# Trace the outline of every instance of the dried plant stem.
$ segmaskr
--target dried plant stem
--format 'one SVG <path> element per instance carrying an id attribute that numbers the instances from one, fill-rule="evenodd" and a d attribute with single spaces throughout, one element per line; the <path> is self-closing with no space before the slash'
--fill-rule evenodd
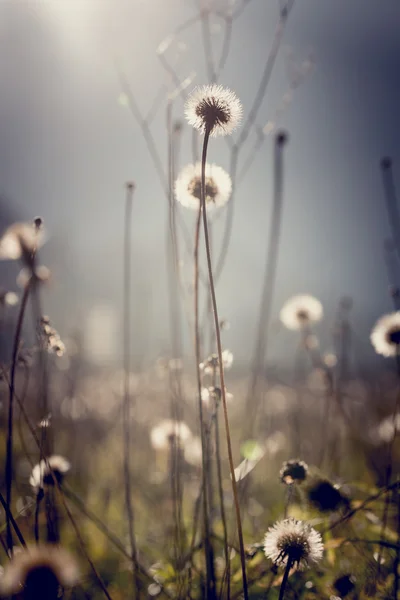
<path id="1" fill-rule="evenodd" d="M 13 540 L 11 525 L 11 520 L 10 516 L 12 511 L 11 505 L 12 497 L 13 454 L 13 405 L 15 386 L 15 377 L 19 345 L 21 336 L 24 317 L 28 300 L 31 285 L 29 281 L 25 288 L 21 303 L 14 340 L 11 367 L 9 390 L 8 428 L 7 430 L 6 453 L 5 479 L 6 483 L 6 503 L 8 507 L 6 514 L 6 538 L 8 550 L 12 552 Z"/>
<path id="2" fill-rule="evenodd" d="M 399 584 L 399 577 L 400 555 L 400 496 L 398 488 L 397 488 L 392 491 L 394 504 L 396 505 L 397 511 L 396 517 L 397 543 L 397 547 L 396 554 L 393 566 L 394 577 L 393 590 L 393 598 L 396 599 L 398 598 Z"/>
<path id="3" fill-rule="evenodd" d="M 211 542 L 207 490 L 207 450 L 203 409 L 203 403 L 201 395 L 202 387 L 200 367 L 201 358 L 200 337 L 199 310 L 199 244 L 201 220 L 201 215 L 202 211 L 200 205 L 197 217 L 196 223 L 194 247 L 194 304 L 195 336 L 195 352 L 197 383 L 197 387 L 202 453 L 202 488 L 203 510 L 204 538 L 204 547 L 206 567 L 207 590 L 207 600 L 216 599 L 215 578 L 213 551 Z"/>
<path id="4" fill-rule="evenodd" d="M 290 556 L 288 556 L 287 562 L 286 566 L 280 589 L 279 598 L 279 600 L 283 600 L 285 590 L 289 575 L 290 570 L 293 564 L 293 562 Z"/>
<path id="5" fill-rule="evenodd" d="M 131 303 L 131 263 L 130 259 L 131 251 L 131 223 L 133 196 L 134 188 L 133 184 L 128 183 L 126 187 L 125 218 L 124 249 L 124 364 L 124 393 L 122 417 L 123 433 L 123 449 L 124 457 L 123 461 L 125 497 L 125 502 L 129 531 L 129 536 L 135 593 L 135 599 L 140 598 L 140 584 L 138 576 L 137 552 L 134 528 L 134 513 L 131 490 L 130 437 L 130 429 L 131 425 L 130 418 L 131 399 L 130 390 L 130 366 L 131 361 L 130 344 L 131 313 L 130 309 Z"/>
<path id="6" fill-rule="evenodd" d="M 212 265 L 208 231 L 205 195 L 205 172 L 208 142 L 210 134 L 210 130 L 206 128 L 204 139 L 202 157 L 201 186 L 201 211 L 203 215 L 203 222 L 208 271 L 210 289 L 214 319 L 215 330 L 219 368 L 219 372 L 221 391 L 221 395 L 223 406 L 228 454 L 232 484 L 232 488 L 236 513 L 237 526 L 239 542 L 244 600 L 248 600 L 247 578 L 246 573 L 245 554 L 239 501 L 235 476 L 229 424 L 226 396 L 222 350 L 218 313 L 212 269 Z"/>
<path id="7" fill-rule="evenodd" d="M 246 414 L 249 421 L 249 434 L 252 434 L 260 401 L 261 393 L 259 389 L 260 376 L 263 369 L 267 350 L 268 330 L 274 292 L 279 252 L 279 246 L 282 216 L 283 194 L 283 149 L 287 141 L 287 135 L 283 132 L 278 132 L 275 138 L 274 149 L 273 208 L 271 217 L 263 286 L 257 330 L 258 334 L 253 356 L 251 379 L 245 405 Z M 250 410 L 250 418 L 247 416 Z"/>
<path id="8" fill-rule="evenodd" d="M 381 160 L 382 179 L 383 181 L 384 193 L 389 220 L 392 231 L 392 236 L 399 259 L 400 257 L 400 216 L 395 185 L 393 176 L 392 165 L 392 160 L 390 157 L 386 157 Z"/>
<path id="9" fill-rule="evenodd" d="M 228 537 L 226 516 L 225 511 L 223 487 L 222 486 L 222 466 L 221 462 L 220 439 L 219 432 L 218 405 L 215 406 L 215 444 L 216 452 L 217 474 L 218 491 L 220 507 L 221 518 L 223 529 L 223 538 L 225 562 L 224 578 L 221 584 L 220 598 L 222 598 L 226 579 L 226 596 L 227 600 L 230 600 L 230 565 L 229 554 Z"/>
<path id="10" fill-rule="evenodd" d="M 107 599 L 108 600 L 113 600 L 109 593 L 102 578 L 101 577 L 88 553 L 83 539 L 78 526 L 68 506 L 62 489 L 56 480 L 55 482 L 57 488 L 60 493 L 61 500 L 65 510 L 71 523 L 76 535 L 81 549 L 84 555 L 90 566 L 92 571 L 102 590 Z"/>
<path id="11" fill-rule="evenodd" d="M 6 514 L 9 518 L 13 528 L 17 536 L 19 541 L 23 547 L 26 547 L 26 544 L 22 534 L 19 528 L 17 523 L 14 518 L 9 507 L 6 502 L 2 494 L 0 492 L 0 502 Z"/>

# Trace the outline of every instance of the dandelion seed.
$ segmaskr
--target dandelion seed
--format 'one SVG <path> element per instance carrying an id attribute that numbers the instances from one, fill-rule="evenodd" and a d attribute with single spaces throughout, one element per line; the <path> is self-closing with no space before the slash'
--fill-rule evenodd
<path id="1" fill-rule="evenodd" d="M 376 353 L 383 355 L 385 357 L 389 357 L 396 356 L 400 349 L 400 310 L 382 317 L 377 321 L 371 333 L 370 338 L 371 342 L 375 349 Z"/>
<path id="2" fill-rule="evenodd" d="M 238 125 L 242 117 L 243 110 L 241 103 L 234 92 L 229 89 L 217 84 L 213 84 L 196 88 L 189 97 L 185 105 L 185 115 L 190 125 L 202 133 L 209 132 L 211 137 L 221 136 L 231 134 Z"/>
<path id="3" fill-rule="evenodd" d="M 59 587 L 71 587 L 77 583 L 79 575 L 77 564 L 70 554 L 65 549 L 52 545 L 36 545 L 14 554 L 13 558 L 6 566 L 0 581 L 0 593 L 3 597 L 17 595 L 23 590 L 23 598 L 31 600 L 38 598 L 49 599 L 58 597 Z"/>
<path id="4" fill-rule="evenodd" d="M 34 488 L 37 494 L 46 485 L 54 485 L 54 477 L 58 483 L 61 483 L 66 473 L 70 470 L 71 466 L 69 462 L 63 457 L 59 455 L 54 455 L 42 460 L 33 468 L 29 481 L 30 485 Z"/>
<path id="5" fill-rule="evenodd" d="M 349 500 L 339 491 L 338 487 L 333 485 L 327 480 L 319 480 L 308 489 L 308 499 L 313 506 L 321 512 L 331 512 L 337 510 L 341 507 L 349 505 Z"/>
<path id="6" fill-rule="evenodd" d="M 306 479 L 308 470 L 308 465 L 304 461 L 292 459 L 283 463 L 282 467 L 280 471 L 280 477 L 282 482 L 288 485 L 295 483 L 300 483 Z"/>
<path id="7" fill-rule="evenodd" d="M 288 329 L 295 330 L 301 329 L 313 322 L 317 322 L 321 320 L 323 315 L 323 307 L 319 300 L 309 295 L 297 295 L 288 300 L 283 306 L 280 312 L 280 320 Z"/>
<path id="8" fill-rule="evenodd" d="M 265 555 L 273 561 L 278 566 L 286 566 L 289 561 L 300 569 L 305 568 L 320 561 L 323 554 L 323 545 L 321 536 L 316 530 L 306 523 L 291 518 L 278 522 L 269 529 L 265 536 L 264 543 L 264 549 Z"/>
<path id="9" fill-rule="evenodd" d="M 42 246 L 45 240 L 44 235 L 43 221 L 38 228 L 35 223 L 25 223 L 17 222 L 9 227 L 0 238 L 0 260 L 16 260 L 21 258 L 30 265 L 32 261 L 32 255 L 38 248 Z M 37 217 L 35 221 L 40 218 Z"/>
<path id="10" fill-rule="evenodd" d="M 206 164 L 205 175 L 205 198 L 207 206 L 207 213 L 211 210 L 223 207 L 230 199 L 232 188 L 232 184 L 230 176 L 220 167 L 214 164 Z M 175 196 L 177 200 L 181 205 L 191 209 L 198 210 L 200 205 L 201 197 L 201 162 L 194 164 L 190 164 L 183 168 L 178 177 L 175 183 Z"/>
<path id="11" fill-rule="evenodd" d="M 153 449 L 166 450 L 170 448 L 171 443 L 174 439 L 183 444 L 193 436 L 188 426 L 183 421 L 175 421 L 168 419 L 161 421 L 161 422 L 150 431 L 150 439 Z"/>

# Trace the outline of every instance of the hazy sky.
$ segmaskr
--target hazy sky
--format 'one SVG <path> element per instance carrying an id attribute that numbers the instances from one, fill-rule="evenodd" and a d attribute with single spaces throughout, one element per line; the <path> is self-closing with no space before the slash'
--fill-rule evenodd
<path id="1" fill-rule="evenodd" d="M 197 13 L 196 2 L 187 0 L 2 0 L 0 7 L 0 187 L 7 202 L 8 219 L 29 219 L 39 214 L 44 217 L 51 237 L 41 257 L 53 270 L 53 283 L 46 295 L 48 311 L 65 334 L 72 326 L 83 327 L 91 308 L 100 304 L 115 309 L 120 320 L 124 182 L 132 178 L 137 184 L 134 211 L 134 274 L 137 352 L 154 356 L 168 349 L 168 316 L 165 252 L 165 224 L 167 204 L 139 128 L 123 103 L 114 60 L 123 67 L 141 111 L 146 114 L 162 84 L 171 85 L 155 52 L 159 44 L 179 25 Z M 310 293 L 321 299 L 326 310 L 326 326 L 320 327 L 325 348 L 330 349 L 328 331 L 340 296 L 349 295 L 354 298 L 354 318 L 361 338 L 368 344 L 368 333 L 378 315 L 391 309 L 383 256 L 383 241 L 391 233 L 384 205 L 379 165 L 381 155 L 391 155 L 400 186 L 400 134 L 400 5 L 398 0 L 296 0 L 284 36 L 283 45 L 256 123 L 262 128 L 274 115 L 288 89 L 288 65 L 313 57 L 315 68 L 293 95 L 293 100 L 277 124 L 289 131 L 290 143 L 286 149 L 283 224 L 273 316 L 275 322 L 282 302 L 295 293 Z M 235 354 L 245 360 L 251 350 L 258 311 L 272 199 L 272 137 L 267 137 L 251 168 L 237 189 L 232 240 L 228 259 L 217 290 L 221 313 L 233 324 L 225 339 Z M 277 0 L 252 0 L 235 22 L 228 61 L 219 81 L 235 90 L 243 102 L 245 114 L 250 107 L 267 58 L 278 17 Z M 195 72 L 193 85 L 207 83 L 200 22 L 196 22 L 173 42 L 165 53 L 182 79 Z M 166 156 L 165 103 L 164 99 L 151 128 L 164 165 Z M 286 356 L 290 336 L 276 330 L 268 352 L 271 358 Z M 228 149 L 224 140 L 213 141 L 208 158 L 228 168 Z M 211 18 L 212 39 L 218 57 L 224 32 L 222 19 Z M 180 167 L 191 160 L 189 126 L 184 127 Z M 216 249 L 223 227 L 223 214 L 214 228 Z M 174 103 L 174 118 L 183 119 L 182 102 Z M 191 213 L 183 218 L 190 229 L 194 223 Z M 229 0 L 217 0 L 222 10 L 229 5 Z"/>

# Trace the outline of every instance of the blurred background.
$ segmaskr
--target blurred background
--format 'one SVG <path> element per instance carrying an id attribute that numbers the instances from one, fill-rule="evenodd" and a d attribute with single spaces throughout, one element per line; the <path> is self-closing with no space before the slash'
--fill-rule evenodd
<path id="1" fill-rule="evenodd" d="M 86 334 L 87 349 L 94 361 L 108 363 L 117 360 L 120 352 L 122 285 L 122 241 L 125 181 L 134 180 L 136 185 L 133 215 L 133 262 L 135 361 L 148 362 L 169 351 L 169 336 L 165 248 L 167 201 L 137 121 L 132 117 L 117 71 L 123 73 L 144 119 L 157 99 L 150 126 L 163 166 L 167 157 L 166 96 L 175 87 L 159 56 L 171 64 L 181 81 L 190 76 L 189 90 L 208 81 L 198 3 L 187 0 L 3 0 L 0 5 L 0 156 L 1 226 L 42 215 L 48 231 L 48 240 L 41 253 L 41 261 L 51 269 L 52 280 L 45 293 L 45 308 L 64 336 L 77 329 Z M 382 155 L 392 156 L 397 176 L 400 85 L 398 80 L 400 8 L 397 0 L 360 0 L 327 2 L 305 0 L 295 3 L 283 35 L 282 45 L 255 124 L 264 133 L 262 143 L 244 177 L 237 183 L 230 248 L 217 291 L 221 315 L 232 323 L 225 339 L 238 364 L 247 365 L 256 329 L 272 203 L 272 158 L 274 126 L 288 130 L 290 139 L 285 156 L 283 223 L 272 315 L 273 342 L 268 345 L 268 361 L 289 362 L 288 335 L 277 324 L 278 311 L 284 300 L 297 293 L 311 293 L 322 301 L 327 321 L 320 341 L 328 352 L 332 349 L 330 330 L 340 297 L 351 296 L 354 304 L 353 317 L 360 358 L 367 361 L 373 356 L 367 336 L 377 317 L 391 308 L 383 246 L 390 234 L 379 165 Z M 248 116 L 270 49 L 279 13 L 279 3 L 256 0 L 244 4 L 240 16 L 234 20 L 229 55 L 219 80 L 236 91 Z M 213 54 L 219 57 L 224 39 L 224 19 L 214 12 L 208 20 Z M 214 140 L 209 150 L 209 160 L 229 168 L 228 146 L 224 140 Z M 179 167 L 192 160 L 190 127 L 184 124 Z M 239 168 L 245 164 L 258 134 L 253 128 L 239 158 Z M 223 0 L 211 4 L 222 16 L 237 8 L 239 3 Z M 213 229 L 216 250 L 223 234 L 225 214 L 220 215 Z M 184 121 L 181 97 L 173 102 L 173 118 Z M 2 263 L 1 272 L 13 284 L 16 266 Z M 174 38 L 169 37 L 178 27 L 194 17 L 194 21 Z M 191 280 L 191 255 L 180 257 L 188 266 L 188 285 Z M 194 216 L 183 214 L 188 228 L 194 227 Z M 186 352 L 192 353 L 190 335 L 186 331 Z M 296 88 L 292 84 L 299 72 L 303 73 Z"/>

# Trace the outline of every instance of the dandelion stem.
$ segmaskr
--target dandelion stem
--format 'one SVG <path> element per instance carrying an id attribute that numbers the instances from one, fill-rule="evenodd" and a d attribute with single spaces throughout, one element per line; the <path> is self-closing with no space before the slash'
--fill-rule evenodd
<path id="1" fill-rule="evenodd" d="M 196 223 L 194 249 L 194 293 L 195 343 L 196 365 L 197 385 L 201 439 L 202 453 L 202 488 L 203 510 L 204 532 L 204 547 L 206 567 L 207 589 L 207 600 L 216 599 L 215 590 L 215 578 L 213 552 L 210 536 L 210 529 L 207 492 L 207 453 L 203 409 L 203 404 L 201 394 L 201 389 L 202 385 L 201 380 L 200 365 L 201 359 L 199 317 L 199 242 L 202 210 L 200 204 Z"/>
<path id="2" fill-rule="evenodd" d="M 25 541 L 16 521 L 15 520 L 8 505 L 7 504 L 2 494 L 0 492 L 0 502 L 4 510 L 9 517 L 11 523 L 20 542 L 23 547 L 27 547 Z"/>
<path id="3" fill-rule="evenodd" d="M 397 199 L 396 189 L 393 176 L 392 165 L 392 160 L 390 157 L 386 157 L 381 160 L 381 166 L 383 183 L 387 212 L 388 212 L 389 222 L 392 229 L 392 238 L 395 244 L 396 250 L 400 259 L 400 217 Z"/>
<path id="4" fill-rule="evenodd" d="M 208 271 L 210 289 L 214 319 L 218 358 L 220 382 L 225 424 L 228 453 L 236 515 L 240 552 L 244 600 L 248 600 L 247 578 L 246 573 L 245 554 L 239 501 L 235 476 L 228 415 L 226 397 L 225 383 L 219 320 L 214 283 L 212 269 L 212 265 L 208 229 L 205 196 L 205 171 L 208 143 L 210 135 L 210 131 L 207 127 L 204 138 L 202 157 L 201 188 L 201 210 L 203 214 L 203 222 Z"/>
<path id="5" fill-rule="evenodd" d="M 255 403 L 251 408 L 250 422 L 249 427 L 253 429 L 259 402 L 258 385 L 265 359 L 267 349 L 268 331 L 276 277 L 278 259 L 283 199 L 283 149 L 287 141 L 287 136 L 284 132 L 280 132 L 275 136 L 274 153 L 274 193 L 273 210 L 270 225 L 264 280 L 257 331 L 258 335 L 253 357 L 253 363 L 252 376 L 246 402 L 246 411 L 249 411 L 251 400 Z"/>
<path id="6" fill-rule="evenodd" d="M 227 589 L 226 598 L 229 600 L 230 596 L 230 567 L 229 554 L 228 539 L 227 526 L 224 502 L 224 497 L 222 483 L 221 453 L 220 448 L 219 424 L 218 415 L 218 405 L 215 406 L 215 435 L 216 455 L 217 469 L 218 491 L 219 497 L 221 518 L 223 529 L 223 539 L 224 547 L 225 565 L 224 576 L 226 579 Z M 221 587 L 220 598 L 223 598 L 224 581 L 222 581 Z"/>
<path id="7" fill-rule="evenodd" d="M 130 410 L 131 406 L 130 387 L 130 364 L 131 360 L 130 351 L 130 339 L 131 317 L 130 307 L 131 303 L 131 263 L 130 259 L 131 251 L 131 223 L 133 196 L 134 188 L 133 184 L 128 183 L 126 187 L 125 218 L 124 249 L 124 379 L 123 420 L 124 483 L 125 491 L 125 502 L 128 521 L 130 546 L 136 599 L 140 597 L 140 588 L 138 575 L 137 554 L 136 543 L 134 529 L 134 512 L 131 494 L 131 475 L 130 452 Z"/>
<path id="8" fill-rule="evenodd" d="M 21 303 L 17 324 L 14 340 L 11 368 L 9 391 L 8 429 L 7 431 L 6 452 L 5 481 L 6 479 L 6 503 L 8 507 L 6 514 L 6 537 L 8 550 L 12 552 L 13 540 L 11 525 L 11 517 L 12 483 L 13 461 L 13 403 L 15 387 L 15 377 L 19 346 L 24 318 L 31 285 L 29 280 L 25 288 Z"/>
<path id="9" fill-rule="evenodd" d="M 279 600 L 283 600 L 285 590 L 289 575 L 290 570 L 292 566 L 293 562 L 289 554 L 287 561 L 286 567 L 285 570 L 280 589 L 279 598 Z"/>

